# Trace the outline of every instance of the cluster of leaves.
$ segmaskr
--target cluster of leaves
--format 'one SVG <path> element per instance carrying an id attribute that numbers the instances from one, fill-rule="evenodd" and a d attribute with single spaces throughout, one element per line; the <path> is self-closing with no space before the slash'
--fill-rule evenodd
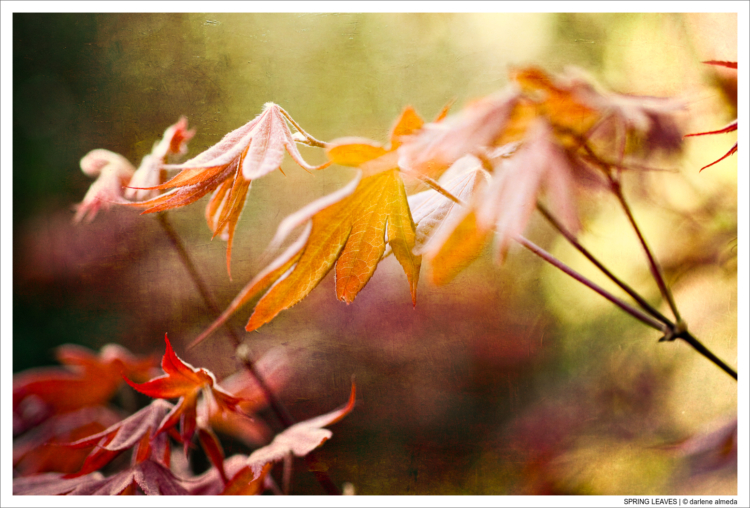
<path id="1" fill-rule="evenodd" d="M 514 71 L 507 89 L 475 102 L 449 117 L 445 108 L 432 123 L 427 123 L 410 107 L 406 107 L 392 129 L 388 146 L 362 138 L 338 138 L 324 145 L 330 163 L 358 168 L 360 172 L 347 186 L 304 207 L 282 221 L 268 251 L 276 251 L 296 228 L 304 228 L 296 241 L 246 285 L 222 315 L 192 343 L 199 343 L 243 306 L 260 296 L 246 326 L 247 331 L 255 330 L 307 296 L 335 266 L 336 297 L 350 304 L 371 278 L 379 262 L 392 252 L 404 270 L 414 304 L 423 256 L 429 263 L 433 282 L 444 285 L 479 255 L 494 234 L 498 261 L 503 259 L 511 242 L 521 234 L 543 193 L 567 230 L 574 233 L 579 227 L 574 198 L 576 186 L 604 185 L 610 175 L 628 168 L 644 168 L 644 162 L 660 152 L 673 153 L 681 148 L 681 136 L 674 116 L 682 106 L 673 100 L 604 93 L 577 69 L 556 78 L 535 67 Z M 250 161 L 266 160 L 266 153 L 278 154 L 292 136 L 280 127 L 278 136 L 256 144 L 250 125 L 263 134 L 272 130 L 258 127 L 279 107 L 269 104 L 263 114 L 190 162 L 170 167 L 183 170 L 170 182 L 182 182 L 186 186 L 142 205 L 163 204 L 158 210 L 184 205 L 189 196 L 203 192 L 203 185 L 214 185 L 219 163 L 245 168 Z M 431 188 L 407 197 L 404 179 L 416 179 Z M 207 207 L 207 216 L 212 217 L 219 188 Z M 240 147 L 236 142 L 242 132 L 246 132 Z M 616 153 L 610 160 L 601 153 Z M 296 139 L 309 139 L 304 133 Z M 249 171 L 254 176 L 265 172 Z"/>
<path id="2" fill-rule="evenodd" d="M 59 359 L 77 370 L 50 368 L 19 374 L 14 380 L 14 432 L 25 433 L 14 445 L 14 464 L 20 476 L 14 479 L 14 494 L 170 494 L 241 495 L 258 494 L 276 486 L 269 474 L 273 463 L 292 455 L 303 457 L 331 437 L 331 431 L 323 428 L 341 419 L 353 409 L 355 398 L 354 384 L 348 403 L 340 409 L 294 425 L 276 435 L 271 443 L 258 448 L 248 456 L 238 455 L 226 458 L 214 428 L 243 439 L 259 435 L 258 423 L 251 416 L 265 401 L 259 388 L 243 371 L 227 379 L 223 388 L 211 372 L 181 361 L 166 338 L 166 352 L 161 361 L 162 375 L 139 384 L 129 378 L 143 379 L 155 367 L 153 358 L 135 358 L 119 346 L 106 346 L 98 356 L 88 351 L 67 346 L 60 349 Z M 186 459 L 195 435 L 213 466 L 210 470 L 197 477 L 185 470 L 176 472 L 172 464 L 172 441 L 182 444 Z M 134 389 L 155 399 L 150 404 L 124 419 L 106 403 L 123 383 L 123 379 Z M 107 476 L 99 472 L 126 450 L 132 450 L 130 465 Z M 175 405 L 166 399 L 178 399 Z"/>
<path id="3" fill-rule="evenodd" d="M 211 148 L 183 163 L 169 163 L 187 153 L 187 143 L 194 135 L 184 117 L 168 128 L 137 170 L 122 156 L 103 149 L 93 150 L 80 161 L 84 173 L 98 178 L 77 208 L 75 220 L 92 219 L 99 209 L 114 203 L 143 208 L 145 213 L 158 213 L 192 204 L 211 192 L 204 215 L 212 235 L 227 241 L 226 263 L 229 275 L 234 234 L 253 181 L 280 168 L 285 152 L 302 168 L 310 172 L 336 165 L 358 168 L 356 177 L 342 188 L 311 203 L 282 220 L 267 252 L 283 251 L 246 285 L 220 316 L 191 343 L 203 341 L 242 307 L 256 301 L 245 329 L 253 332 L 305 298 L 334 269 L 336 298 L 348 304 L 362 291 L 383 259 L 392 254 L 403 269 L 414 306 L 423 259 L 435 284 L 446 284 L 479 256 L 488 243 L 494 242 L 495 260 L 503 262 L 513 241 L 527 244 L 523 235 L 533 211 L 538 208 L 570 239 L 581 229 L 577 203 L 578 189 L 605 189 L 618 194 L 623 171 L 648 171 L 653 160 L 679 152 L 683 138 L 676 119 L 682 104 L 670 99 L 607 93 L 579 70 L 572 69 L 557 77 L 533 67 L 514 70 L 507 88 L 477 101 L 450 115 L 447 105 L 432 122 L 425 122 L 412 107 L 406 107 L 392 126 L 387 144 L 349 136 L 322 143 L 306 132 L 280 106 L 268 102 L 259 116 L 228 134 Z M 267 439 L 267 432 L 247 416 L 267 401 L 248 375 L 226 379 L 220 386 L 212 372 L 183 363 L 167 341 L 161 365 L 164 375 L 148 378 L 154 361 L 135 358 L 120 348 L 105 348 L 99 356 L 68 348 L 61 350 L 61 362 L 76 368 L 19 374 L 14 383 L 14 428 L 25 434 L 13 448 L 19 477 L 13 484 L 16 494 L 144 493 L 149 494 L 256 494 L 276 487 L 269 473 L 273 463 L 291 455 L 304 456 L 332 436 L 324 427 L 339 420 L 354 408 L 355 390 L 344 408 L 289 427 L 249 455 L 226 458 L 214 430 L 226 432 L 254 445 Z M 199 478 L 175 469 L 171 459 L 172 441 L 181 444 L 186 457 L 196 436 L 213 467 Z M 156 400 L 124 419 L 106 404 L 122 384 L 123 377 L 132 388 Z M 318 167 L 305 162 L 295 144 L 324 148 L 328 161 Z M 105 477 L 100 471 L 125 450 L 133 450 L 130 466 Z M 653 310 L 653 315 L 683 339 L 688 336 L 673 305 L 677 326 Z M 50 443 L 73 450 L 61 466 Z M 407 183 L 418 191 L 408 196 Z M 167 180 L 169 170 L 180 171 Z"/>

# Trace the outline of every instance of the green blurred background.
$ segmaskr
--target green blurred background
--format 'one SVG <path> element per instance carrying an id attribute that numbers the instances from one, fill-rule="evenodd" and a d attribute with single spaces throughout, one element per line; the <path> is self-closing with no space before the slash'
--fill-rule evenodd
<path id="1" fill-rule="evenodd" d="M 385 142 L 390 126 L 404 106 L 412 105 L 428 120 L 453 98 L 456 108 L 505 86 L 509 67 L 535 64 L 555 73 L 572 64 L 584 68 L 608 88 L 623 93 L 681 97 L 686 101 L 685 132 L 713 130 L 736 118 L 736 80 L 699 62 L 710 59 L 737 61 L 737 18 L 726 14 L 14 14 L 13 193 L 13 371 L 54 363 L 53 347 L 73 342 L 97 349 L 113 341 L 140 353 L 161 352 L 166 331 L 182 358 L 224 376 L 236 370 L 229 341 L 218 334 L 190 352 L 184 347 L 212 320 L 154 218 L 126 208 L 103 211 L 92 224 L 72 225 L 72 205 L 81 201 L 91 181 L 79 170 L 79 159 L 93 148 L 107 148 L 138 164 L 166 128 L 184 114 L 197 133 L 188 146 L 192 157 L 257 115 L 267 101 L 278 103 L 318 140 L 358 135 Z M 504 267 L 483 256 L 446 287 L 434 288 L 423 276 L 416 309 L 412 309 L 405 277 L 393 259 L 386 259 L 352 306 L 337 302 L 331 275 L 308 298 L 246 338 L 256 356 L 276 346 L 288 353 L 291 377 L 281 396 L 298 420 L 332 409 L 346 400 L 352 373 L 356 375 L 360 401 L 354 412 L 332 429 L 335 437 L 320 450 L 319 463 L 337 483 L 351 482 L 358 494 L 599 494 L 736 493 L 736 471 L 731 464 L 703 467 L 711 460 L 668 445 L 711 431 L 736 416 L 736 383 L 681 343 L 657 343 L 658 335 L 520 249 L 513 249 Z M 650 174 L 625 181 L 637 215 L 675 290 L 677 302 L 695 334 L 730 365 L 736 365 L 737 308 L 736 245 L 737 165 L 733 157 L 699 174 L 697 169 L 724 154 L 736 139 L 725 136 L 690 139 L 672 172 Z M 232 282 L 226 273 L 223 241 L 211 239 L 203 217 L 204 201 L 169 214 L 221 305 L 226 305 L 263 266 L 258 261 L 280 221 L 289 213 L 350 181 L 354 171 L 336 166 L 310 176 L 287 159 L 284 169 L 254 183 L 235 238 Z M 655 303 L 659 298 L 642 255 L 613 199 L 603 194 L 582 195 L 583 243 Z M 527 235 L 585 274 L 599 278 L 537 217 Z M 294 494 L 322 494 L 310 473 L 298 472 L 293 481 Z M 319 149 L 301 149 L 311 164 L 325 160 Z M 246 308 L 231 323 L 242 326 L 251 311 Z"/>

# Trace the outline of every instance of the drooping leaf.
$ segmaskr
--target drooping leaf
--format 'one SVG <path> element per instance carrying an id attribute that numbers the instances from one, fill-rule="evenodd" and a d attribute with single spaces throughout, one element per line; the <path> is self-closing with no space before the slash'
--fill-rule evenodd
<path id="1" fill-rule="evenodd" d="M 456 161 L 437 183 L 453 196 L 462 201 L 462 205 L 431 189 L 412 196 L 409 199 L 417 225 L 417 243 L 414 250 L 416 254 L 422 254 L 430 265 L 432 282 L 438 285 L 444 285 L 479 256 L 490 235 L 490 231 L 479 231 L 476 227 L 476 217 L 472 206 L 484 190 L 490 179 L 489 173 L 483 169 L 481 162 L 473 156 L 468 155 Z"/>
<path id="2" fill-rule="evenodd" d="M 270 444 L 253 452 L 247 459 L 247 463 L 257 477 L 266 465 L 282 459 L 289 454 L 293 454 L 299 457 L 303 457 L 332 437 L 332 432 L 324 427 L 337 422 L 347 415 L 353 409 L 356 398 L 356 387 L 353 381 L 349 400 L 345 406 L 328 413 L 296 424 L 288 428 L 276 436 Z"/>
<path id="3" fill-rule="evenodd" d="M 188 205 L 196 201 L 210 192 L 214 193 L 206 208 L 206 218 L 214 237 L 220 236 L 227 241 L 227 269 L 230 273 L 231 248 L 235 229 L 245 203 L 251 181 L 264 176 L 280 167 L 285 150 L 302 168 L 310 171 L 327 167 L 328 163 L 315 167 L 305 162 L 296 146 L 296 141 L 287 123 L 287 114 L 276 104 L 268 103 L 261 114 L 243 126 L 227 134 L 217 144 L 182 164 L 164 166 L 164 169 L 182 170 L 174 178 L 151 189 L 174 189 L 156 198 L 131 205 L 146 208 L 144 214 L 159 212 Z"/>
<path id="4" fill-rule="evenodd" d="M 195 136 L 195 130 L 187 130 L 187 118 L 183 116 L 177 122 L 166 129 L 161 140 L 155 143 L 151 153 L 145 156 L 129 183 L 125 193 L 125 199 L 141 201 L 157 197 L 159 193 L 157 189 L 152 189 L 165 182 L 166 176 L 166 171 L 164 167 L 169 156 L 179 156 L 187 153 L 187 142 Z"/>
<path id="5" fill-rule="evenodd" d="M 445 225 L 454 221 L 454 217 L 461 214 L 463 206 L 434 190 L 430 189 L 408 197 L 408 199 L 416 227 L 416 239 L 414 251 L 418 255 L 430 251 L 429 245 L 432 238 L 438 235 Z M 467 155 L 455 162 L 449 170 L 445 172 L 438 182 L 440 186 L 466 205 L 471 202 L 479 191 L 490 179 L 489 173 L 483 169 L 481 161 L 471 155 Z"/>
<path id="6" fill-rule="evenodd" d="M 80 164 L 82 171 L 89 176 L 98 178 L 92 184 L 84 197 L 83 201 L 75 206 L 76 211 L 74 222 L 78 223 L 86 217 L 87 222 L 91 222 L 101 208 L 109 208 L 112 204 L 124 202 L 124 190 L 135 172 L 135 168 L 127 159 L 120 155 L 104 149 L 94 149 L 81 159 Z"/>
<path id="7" fill-rule="evenodd" d="M 573 196 L 573 183 L 579 176 L 579 169 L 560 145 L 547 121 L 540 118 L 527 128 L 526 137 L 520 147 L 499 147 L 486 159 L 493 173 L 486 172 L 481 161 L 470 155 L 458 160 L 439 182 L 444 189 L 455 196 L 459 194 L 465 205 L 459 206 L 434 190 L 412 197 L 414 207 L 418 212 L 423 234 L 430 233 L 418 252 L 424 254 L 430 264 L 433 282 L 444 285 L 479 256 L 487 240 L 494 234 L 498 261 L 503 261 L 510 244 L 516 236 L 522 233 L 543 191 L 564 225 L 574 233 L 579 227 Z"/>

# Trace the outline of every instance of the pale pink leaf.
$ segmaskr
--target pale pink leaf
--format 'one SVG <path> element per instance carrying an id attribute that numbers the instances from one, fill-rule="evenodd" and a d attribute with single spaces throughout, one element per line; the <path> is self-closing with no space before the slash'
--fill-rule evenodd
<path id="1" fill-rule="evenodd" d="M 354 382 L 348 403 L 343 407 L 323 415 L 293 425 L 277 435 L 270 444 L 253 452 L 247 460 L 247 464 L 252 468 L 256 477 L 268 462 L 274 462 L 282 459 L 289 454 L 293 454 L 299 457 L 305 456 L 332 436 L 332 432 L 324 427 L 338 421 L 349 413 L 353 409 L 356 396 L 356 388 Z"/>

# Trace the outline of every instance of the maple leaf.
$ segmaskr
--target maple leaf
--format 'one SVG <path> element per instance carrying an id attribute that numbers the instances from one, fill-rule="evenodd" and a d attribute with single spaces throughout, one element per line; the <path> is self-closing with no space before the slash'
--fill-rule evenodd
<path id="1" fill-rule="evenodd" d="M 441 187 L 462 202 L 460 204 L 431 189 L 408 197 L 416 225 L 417 237 L 414 252 L 425 257 L 431 268 L 431 279 L 437 285 L 442 285 L 453 279 L 457 273 L 478 257 L 487 240 L 489 233 L 479 233 L 476 229 L 476 222 L 473 209 L 469 204 L 474 202 L 491 179 L 490 173 L 483 169 L 481 161 L 472 155 L 466 155 L 454 163 L 443 175 L 438 182 Z"/>
<path id="2" fill-rule="evenodd" d="M 492 179 L 476 209 L 477 228 L 481 231 L 488 231 L 494 228 L 496 241 L 496 253 L 499 260 L 504 259 L 511 241 L 522 233 L 536 205 L 539 193 L 545 189 L 560 220 L 569 231 L 575 233 L 580 227 L 573 199 L 573 183 L 575 179 L 576 165 L 556 141 L 551 126 L 542 119 L 529 127 L 528 135 L 524 143 L 513 156 L 507 159 L 500 159 L 492 174 Z"/>
<path id="3" fill-rule="evenodd" d="M 682 145 L 682 136 L 676 121 L 676 114 L 684 109 L 684 104 L 672 98 L 630 95 L 605 91 L 593 78 L 582 70 L 574 67 L 568 67 L 562 76 L 557 78 L 575 101 L 595 111 L 595 123 L 589 125 L 587 130 L 573 130 L 578 135 L 595 144 L 603 145 L 599 151 L 611 151 L 617 153 L 622 164 L 627 165 L 626 156 L 633 156 L 643 158 L 651 157 L 656 151 L 660 150 L 667 154 L 678 151 Z M 556 126 L 560 125 L 559 115 L 553 116 L 548 113 L 551 123 Z"/>
<path id="4" fill-rule="evenodd" d="M 486 149 L 495 145 L 495 141 L 504 130 L 519 99 L 519 92 L 515 87 L 505 90 L 473 102 L 459 112 L 444 119 L 442 115 L 434 122 L 424 125 L 421 129 L 405 139 L 403 145 L 399 150 L 399 165 L 402 169 L 434 177 L 438 177 L 457 160 L 468 154 L 483 155 Z"/>
<path id="5" fill-rule="evenodd" d="M 86 218 L 86 222 L 91 222 L 102 207 L 106 209 L 115 203 L 124 203 L 124 189 L 128 184 L 136 170 L 125 157 L 105 149 L 95 149 L 86 154 L 80 161 L 81 170 L 87 175 L 96 178 L 85 195 L 82 202 L 75 205 L 76 213 L 73 220 L 77 223 Z"/>
<path id="6" fill-rule="evenodd" d="M 226 321 L 233 313 L 260 293 L 270 288 L 258 302 L 246 326 L 246 331 L 252 331 L 269 322 L 280 312 L 298 303 L 313 290 L 335 265 L 336 298 L 350 304 L 371 278 L 388 244 L 407 275 L 413 304 L 417 303 L 416 294 L 421 258 L 412 253 L 415 240 L 415 229 L 396 159 L 401 138 L 420 128 L 423 122 L 412 108 L 406 108 L 392 130 L 390 146 L 386 148 L 375 142 L 360 138 L 343 138 L 329 143 L 327 150 L 330 160 L 338 164 L 358 167 L 363 170 L 345 187 L 308 205 L 282 221 L 268 251 L 281 244 L 294 229 L 304 225 L 304 231 L 294 243 L 246 286 L 219 318 L 189 346 L 196 345 Z"/>
<path id="7" fill-rule="evenodd" d="M 247 463 L 255 475 L 259 475 L 266 465 L 282 459 L 289 454 L 293 454 L 298 457 L 303 457 L 332 437 L 332 432 L 324 427 L 340 421 L 344 417 L 353 409 L 356 398 L 356 385 L 352 381 L 352 389 L 347 404 L 338 409 L 320 416 L 295 424 L 278 434 L 270 444 L 255 451 L 248 457 Z"/>
<path id="8" fill-rule="evenodd" d="M 158 197 L 131 205 L 146 208 L 144 214 L 153 213 L 189 205 L 209 193 L 214 192 L 206 208 L 206 219 L 214 237 L 218 236 L 227 241 L 227 269 L 231 276 L 230 268 L 231 252 L 235 228 L 240 217 L 252 181 L 280 168 L 286 150 L 294 161 L 306 170 L 322 169 L 330 164 L 312 166 L 305 162 L 296 146 L 296 142 L 311 138 L 298 127 L 287 113 L 276 104 L 267 103 L 262 113 L 245 125 L 227 134 L 217 144 L 182 164 L 164 166 L 164 169 L 180 169 L 180 173 L 168 181 L 151 189 L 174 189 Z M 292 122 L 301 137 L 293 136 L 287 122 Z"/>
<path id="9" fill-rule="evenodd" d="M 195 130 L 187 130 L 187 118 L 183 116 L 177 122 L 166 129 L 161 139 L 154 144 L 152 152 L 144 157 L 140 165 L 133 175 L 124 194 L 125 198 L 131 200 L 145 200 L 158 196 L 159 190 L 148 190 L 165 182 L 166 171 L 164 167 L 167 162 L 167 158 L 171 156 L 179 156 L 187 153 L 187 142 L 195 136 Z"/>
<path id="10" fill-rule="evenodd" d="M 218 412 L 226 410 L 238 411 L 237 406 L 240 399 L 231 395 L 218 385 L 214 375 L 206 369 L 196 368 L 180 359 L 175 353 L 168 339 L 165 334 L 166 350 L 161 365 L 165 374 L 141 384 L 134 383 L 126 378 L 127 383 L 136 390 L 148 396 L 163 399 L 179 398 L 177 403 L 159 425 L 157 434 L 167 430 L 180 422 L 180 435 L 183 441 L 185 453 L 196 430 L 197 407 L 198 397 L 202 394 L 209 399 L 208 406 L 210 412 Z"/>
<path id="11" fill-rule="evenodd" d="M 160 400 L 155 400 L 149 405 L 125 419 L 111 426 L 103 431 L 70 443 L 66 443 L 61 446 L 75 448 L 95 447 L 87 457 L 82 467 L 77 473 L 66 475 L 66 478 L 72 478 L 88 474 L 102 468 L 123 451 L 136 446 L 135 462 L 141 462 L 149 458 L 154 454 L 162 460 L 168 463 L 169 451 L 166 433 L 155 439 L 160 422 L 165 418 L 165 414 L 173 407 L 170 403 Z"/>
<path id="12" fill-rule="evenodd" d="M 119 345 L 110 344 L 104 346 L 98 354 L 80 346 L 66 345 L 59 347 L 56 352 L 57 359 L 66 367 L 47 367 L 27 370 L 13 376 L 13 399 L 14 413 L 25 400 L 33 398 L 55 413 L 70 411 L 84 407 L 102 405 L 110 399 L 122 383 L 122 374 L 142 379 L 146 377 L 156 365 L 156 357 L 136 357 Z"/>
<path id="13" fill-rule="evenodd" d="M 67 478 L 54 473 L 14 479 L 14 494 L 19 495 L 112 495 L 135 494 L 135 488 L 139 487 L 145 495 L 188 495 L 189 493 L 182 485 L 182 480 L 176 477 L 167 467 L 153 460 L 146 460 L 109 477 L 104 477 L 99 473 L 92 473 L 88 475 L 75 478 Z"/>
<path id="14" fill-rule="evenodd" d="M 83 448 L 60 453 L 58 444 L 72 442 L 100 432 L 122 419 L 119 414 L 104 406 L 95 406 L 53 416 L 13 442 L 13 468 L 23 476 L 51 471 L 66 473 L 72 473 L 80 469 L 91 449 Z"/>
<path id="15" fill-rule="evenodd" d="M 408 139 L 400 150 L 400 166 L 407 170 L 432 176 L 438 176 L 455 161 L 468 154 L 486 159 L 493 150 L 511 143 L 522 141 L 530 136 L 529 129 L 541 120 L 550 125 L 557 144 L 572 155 L 594 136 L 597 145 L 604 145 L 607 150 L 617 147 L 622 158 L 626 155 L 648 156 L 657 149 L 672 152 L 681 147 L 681 136 L 674 118 L 675 113 L 682 109 L 682 104 L 670 99 L 632 96 L 602 92 L 588 76 L 575 69 L 567 69 L 564 75 L 552 76 L 535 67 L 514 69 L 511 73 L 511 84 L 504 90 L 474 102 L 442 122 L 428 124 L 416 135 Z"/>
<path id="16" fill-rule="evenodd" d="M 108 208 L 113 204 L 127 204 L 126 200 L 145 199 L 158 195 L 158 190 L 148 190 L 164 182 L 165 173 L 164 166 L 169 155 L 183 155 L 187 150 L 187 143 L 195 134 L 195 130 L 187 131 L 187 118 L 181 117 L 176 123 L 166 129 L 161 140 L 156 142 L 151 153 L 145 156 L 137 171 L 125 157 L 105 149 L 96 149 L 91 151 L 81 159 L 80 164 L 82 170 L 86 175 L 97 178 L 90 187 L 81 203 L 75 205 L 76 213 L 73 221 L 77 223 L 86 217 L 87 222 L 91 222 L 102 207 Z"/>
<path id="17" fill-rule="evenodd" d="M 447 283 L 480 254 L 489 237 L 494 234 L 497 261 L 503 261 L 512 240 L 523 232 L 540 196 L 544 192 L 563 224 L 573 233 L 580 227 L 573 198 L 573 185 L 585 170 L 559 144 L 546 120 L 538 119 L 528 129 L 527 136 L 518 149 L 514 146 L 497 148 L 487 160 L 492 169 L 492 173 L 483 170 L 484 163 L 472 156 L 466 156 L 455 163 L 439 182 L 449 192 L 462 200 L 465 206 L 460 206 L 432 189 L 414 196 L 412 204 L 419 218 L 418 235 L 421 230 L 424 238 L 420 251 L 430 263 L 433 282 L 439 285 Z"/>

